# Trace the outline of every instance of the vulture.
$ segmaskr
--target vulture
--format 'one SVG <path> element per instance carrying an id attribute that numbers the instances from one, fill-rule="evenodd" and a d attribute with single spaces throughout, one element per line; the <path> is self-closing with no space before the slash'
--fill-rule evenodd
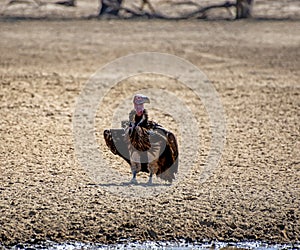
<path id="1" fill-rule="evenodd" d="M 148 97 L 142 94 L 138 94 L 133 97 L 134 108 L 129 115 L 129 121 L 123 121 L 121 129 L 106 129 L 103 133 L 106 144 L 109 149 L 112 153 L 121 157 L 130 165 L 132 174 L 133 175 L 130 183 L 137 184 L 136 176 L 140 171 L 149 173 L 149 177 L 148 184 L 152 184 L 152 178 L 153 174 L 165 181 L 171 182 L 175 179 L 175 175 L 178 171 L 178 147 L 175 135 L 157 123 L 148 119 L 148 115 L 147 111 L 144 107 L 144 103 L 151 103 Z"/>

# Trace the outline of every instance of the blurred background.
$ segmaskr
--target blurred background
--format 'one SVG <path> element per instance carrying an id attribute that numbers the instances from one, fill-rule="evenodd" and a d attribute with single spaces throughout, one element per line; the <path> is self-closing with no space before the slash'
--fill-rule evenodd
<path id="1" fill-rule="evenodd" d="M 207 0 L 87 0 L 85 1 L 75 0 L 4 0 L 0 4 L 0 17 L 37 18 L 83 18 L 103 16 L 109 14 L 111 18 L 115 17 L 124 18 L 140 17 L 177 18 L 191 18 L 214 19 L 232 19 L 251 16 L 255 18 L 274 19 L 300 19 L 300 1 L 296 0 L 240 0 L 236 1 L 214 0 L 209 1 Z"/>

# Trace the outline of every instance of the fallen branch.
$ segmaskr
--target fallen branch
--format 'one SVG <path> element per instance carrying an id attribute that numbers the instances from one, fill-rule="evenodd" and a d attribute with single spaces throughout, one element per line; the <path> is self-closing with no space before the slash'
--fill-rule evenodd
<path id="1" fill-rule="evenodd" d="M 76 5 L 76 0 L 63 0 L 52 3 L 42 2 L 38 0 L 10 0 L 7 4 L 7 5 L 22 4 L 35 4 L 37 6 L 41 6 L 49 4 L 52 4 L 63 5 L 67 7 L 75 7 Z"/>
<path id="2" fill-rule="evenodd" d="M 7 4 L 7 5 L 20 4 L 31 4 L 33 3 L 37 5 L 40 5 L 40 2 L 36 0 L 10 0 Z"/>
<path id="3" fill-rule="evenodd" d="M 142 11 L 143 10 L 145 5 L 149 5 L 148 6 L 152 13 L 155 13 L 156 12 L 152 5 L 149 1 L 150 0 L 143 0 L 143 1 L 142 5 L 140 9 Z"/>
<path id="4" fill-rule="evenodd" d="M 236 3 L 228 2 L 228 1 L 222 4 L 212 5 L 205 7 L 202 8 L 188 14 L 181 18 L 183 19 L 187 19 L 195 17 L 200 14 L 203 14 L 209 10 L 219 8 L 226 8 L 235 7 L 236 5 Z"/>
<path id="5" fill-rule="evenodd" d="M 182 1 L 180 2 L 176 2 L 171 4 L 174 5 L 179 5 L 177 6 L 182 5 L 190 5 L 198 7 L 201 6 L 199 4 L 192 1 Z"/>
<path id="6" fill-rule="evenodd" d="M 68 7 L 75 7 L 76 5 L 76 0 L 61 0 L 63 1 L 59 1 L 55 2 L 55 4 L 62 5 Z"/>

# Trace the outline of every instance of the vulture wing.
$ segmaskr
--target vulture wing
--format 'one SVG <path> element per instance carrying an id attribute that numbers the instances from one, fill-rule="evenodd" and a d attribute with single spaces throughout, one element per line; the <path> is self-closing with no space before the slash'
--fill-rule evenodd
<path id="1" fill-rule="evenodd" d="M 128 147 L 128 141 L 124 135 L 125 134 L 125 130 L 123 129 L 112 129 L 108 130 L 104 130 L 104 133 L 103 133 L 105 141 L 107 146 L 113 154 L 118 155 L 122 158 L 129 164 L 130 164 L 130 159 Z"/>
<path id="2" fill-rule="evenodd" d="M 177 140 L 175 136 L 172 132 L 165 130 L 162 126 L 161 128 L 160 126 L 153 130 L 154 132 L 154 137 L 160 137 L 161 145 L 163 145 L 161 148 L 160 154 L 155 164 L 157 165 L 157 176 L 166 181 L 171 182 L 175 180 L 175 176 L 178 172 L 178 154 L 179 156 Z M 150 134 L 150 140 L 152 145 L 152 136 Z"/>

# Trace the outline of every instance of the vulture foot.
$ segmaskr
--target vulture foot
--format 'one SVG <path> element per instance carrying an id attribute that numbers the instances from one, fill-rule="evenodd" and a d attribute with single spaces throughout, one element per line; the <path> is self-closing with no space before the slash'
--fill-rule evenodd
<path id="1" fill-rule="evenodd" d="M 149 179 L 147 183 L 147 185 L 152 185 L 153 184 L 152 180 L 152 176 L 150 177 L 149 178 Z"/>
<path id="2" fill-rule="evenodd" d="M 137 178 L 132 178 L 130 182 L 130 184 L 138 184 L 137 180 L 135 179 Z"/>

